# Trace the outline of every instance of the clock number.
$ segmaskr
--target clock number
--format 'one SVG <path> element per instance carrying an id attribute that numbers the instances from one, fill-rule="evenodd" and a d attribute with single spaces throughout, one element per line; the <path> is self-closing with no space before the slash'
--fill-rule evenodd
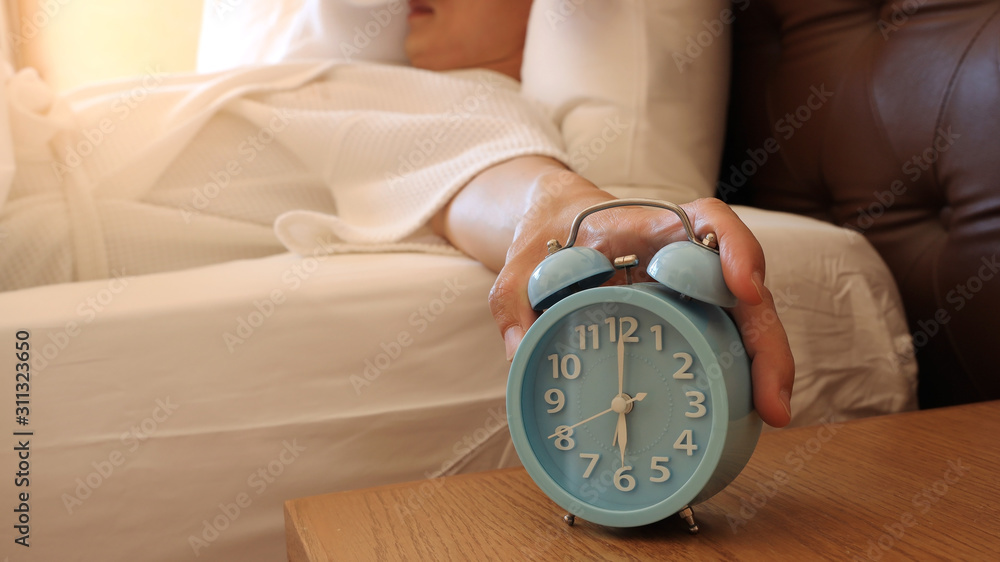
<path id="1" fill-rule="evenodd" d="M 695 412 L 685 412 L 685 416 L 689 418 L 699 418 L 705 415 L 707 410 L 703 403 L 705 399 L 705 395 L 699 391 L 688 391 L 684 395 L 691 399 L 689 405 L 695 408 Z"/>
<path id="2" fill-rule="evenodd" d="M 638 329 L 638 321 L 633 317 L 623 317 L 619 320 L 622 324 L 621 328 L 623 333 L 622 338 L 625 343 L 639 343 L 639 337 L 631 335 Z M 626 330 L 626 324 L 628 327 Z"/>
<path id="3" fill-rule="evenodd" d="M 651 469 L 660 472 L 660 476 L 649 477 L 651 482 L 663 482 L 669 479 L 670 475 L 670 471 L 667 467 L 660 464 L 661 463 L 665 463 L 669 461 L 669 457 L 659 457 L 653 456 L 651 463 Z"/>
<path id="4" fill-rule="evenodd" d="M 579 358 L 574 354 L 568 354 L 560 359 L 558 354 L 552 354 L 547 357 L 552 363 L 552 368 L 553 378 L 559 378 L 560 374 L 567 379 L 575 379 L 580 375 L 581 367 Z"/>
<path id="5" fill-rule="evenodd" d="M 555 441 L 555 447 L 560 450 L 567 451 L 573 449 L 575 446 L 575 441 L 572 437 L 574 430 L 566 425 L 561 425 L 556 428 L 555 433 L 556 434 Z"/>
<path id="6" fill-rule="evenodd" d="M 633 468 L 630 466 L 623 466 L 617 470 L 614 475 L 614 483 L 617 489 L 623 492 L 628 492 L 634 489 L 636 484 L 636 481 L 634 477 L 625 472 Z"/>
<path id="7" fill-rule="evenodd" d="M 595 454 L 581 453 L 580 457 L 584 459 L 589 459 L 590 461 L 587 467 L 582 476 L 585 479 L 589 478 L 598 461 L 600 457 L 600 454 Z"/>
<path id="8" fill-rule="evenodd" d="M 638 327 L 638 321 L 633 317 L 623 317 L 620 319 L 623 341 L 626 343 L 638 343 L 640 338 L 632 335 Z M 610 343 L 615 343 L 617 339 L 616 318 L 610 317 L 605 320 L 609 327 L 610 337 Z"/>
<path id="9" fill-rule="evenodd" d="M 554 407 L 547 410 L 547 413 L 553 414 L 562 410 L 565 404 L 565 394 L 559 389 L 554 388 L 546 391 L 544 398 L 547 403 Z"/>
<path id="10" fill-rule="evenodd" d="M 599 349 L 599 326 L 596 324 L 592 324 L 587 326 L 581 325 L 576 326 L 575 329 L 579 336 L 579 350 L 587 350 L 586 337 L 586 332 L 589 331 L 591 335 L 592 348 L 595 350 Z"/>
<path id="11" fill-rule="evenodd" d="M 663 346 L 662 327 L 661 325 L 653 325 L 650 329 L 654 335 L 655 345 L 655 351 L 662 351 Z"/>
<path id="12" fill-rule="evenodd" d="M 674 448 L 680 450 L 685 450 L 688 456 L 692 456 L 694 451 L 698 449 L 697 445 L 693 443 L 693 433 L 691 429 L 687 429 L 682 431 L 680 435 L 674 443 Z"/>
<path id="13" fill-rule="evenodd" d="M 694 375 L 687 370 L 693 365 L 693 360 L 690 354 L 682 352 L 678 352 L 673 355 L 673 359 L 682 359 L 684 363 L 681 368 L 676 371 L 673 375 L 673 379 L 693 379 Z"/>

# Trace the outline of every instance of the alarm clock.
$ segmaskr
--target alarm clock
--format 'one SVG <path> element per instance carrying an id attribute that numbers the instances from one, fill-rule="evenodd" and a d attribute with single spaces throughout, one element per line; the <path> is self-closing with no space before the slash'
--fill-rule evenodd
<path id="1" fill-rule="evenodd" d="M 698 529 L 690 506 L 706 500 L 729 484 L 747 463 L 756 445 L 763 424 L 753 407 L 749 361 L 736 326 L 722 308 L 736 306 L 737 300 L 725 284 L 714 234 L 698 241 L 686 212 L 673 203 L 642 199 L 618 199 L 587 208 L 574 219 L 567 244 L 549 240 L 548 255 L 535 269 L 528 283 L 529 302 L 541 315 L 525 334 L 513 358 L 506 393 L 508 424 L 515 448 L 529 476 L 549 498 L 568 512 L 565 518 L 571 525 L 577 517 L 605 526 L 628 527 L 649 524 L 678 513 L 695 533 Z M 651 260 L 646 270 L 655 282 L 632 283 L 631 268 L 639 264 L 635 256 L 622 256 L 613 262 L 595 249 L 574 245 L 581 223 L 590 214 L 625 205 L 653 206 L 674 212 L 680 219 L 689 239 L 666 245 Z M 625 269 L 625 285 L 601 286 L 620 269 Z"/>

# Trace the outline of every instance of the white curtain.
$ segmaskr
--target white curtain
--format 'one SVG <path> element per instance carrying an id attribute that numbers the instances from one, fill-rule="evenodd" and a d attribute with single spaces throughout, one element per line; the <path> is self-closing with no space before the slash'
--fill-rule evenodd
<path id="1" fill-rule="evenodd" d="M 18 12 L 16 0 L 0 0 L 0 40 L 0 56 L 2 60 L 9 63 L 16 68 L 14 51 L 11 39 L 11 33 L 13 29 L 10 23 L 18 21 L 17 12 Z"/>
<path id="2" fill-rule="evenodd" d="M 14 29 L 12 22 L 19 22 L 17 0 L 0 0 L 0 59 L 0 110 L 0 206 L 6 200 L 15 169 L 13 149 L 10 131 L 6 88 L 6 84 L 9 78 L 18 66 L 16 59 L 17 55 L 12 36 Z M 6 233 L 0 232 L 0 243 Z"/>

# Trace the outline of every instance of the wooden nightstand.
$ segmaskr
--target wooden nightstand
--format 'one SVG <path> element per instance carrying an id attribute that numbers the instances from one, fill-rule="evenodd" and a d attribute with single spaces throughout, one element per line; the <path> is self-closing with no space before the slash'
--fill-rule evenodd
<path id="1" fill-rule="evenodd" d="M 904 560 L 936 558 L 992 561 L 1000 550 L 1000 488 L 996 483 L 1000 458 L 1000 401 L 766 433 L 747 467 L 729 488 L 694 510 L 702 532 L 692 537 L 677 517 L 644 528 L 610 529 L 579 520 L 572 528 L 561 520 L 564 513 L 537 489 L 522 469 L 510 469 L 324 495 L 285 502 L 286 540 L 290 561 L 367 560 L 526 559 L 791 559 Z"/>

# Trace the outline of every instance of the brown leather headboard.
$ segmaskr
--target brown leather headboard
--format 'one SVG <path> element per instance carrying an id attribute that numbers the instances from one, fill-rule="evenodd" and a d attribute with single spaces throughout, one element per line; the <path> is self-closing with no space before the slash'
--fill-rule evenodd
<path id="1" fill-rule="evenodd" d="M 919 398 L 923 407 L 1000 398 L 1000 75 L 1000 0 L 807 0 L 752 0 L 732 3 L 736 13 L 730 127 L 725 160 L 720 173 L 719 194 L 723 199 L 812 216 L 862 232 L 883 256 L 897 280 L 912 331 L 920 372 Z"/>

